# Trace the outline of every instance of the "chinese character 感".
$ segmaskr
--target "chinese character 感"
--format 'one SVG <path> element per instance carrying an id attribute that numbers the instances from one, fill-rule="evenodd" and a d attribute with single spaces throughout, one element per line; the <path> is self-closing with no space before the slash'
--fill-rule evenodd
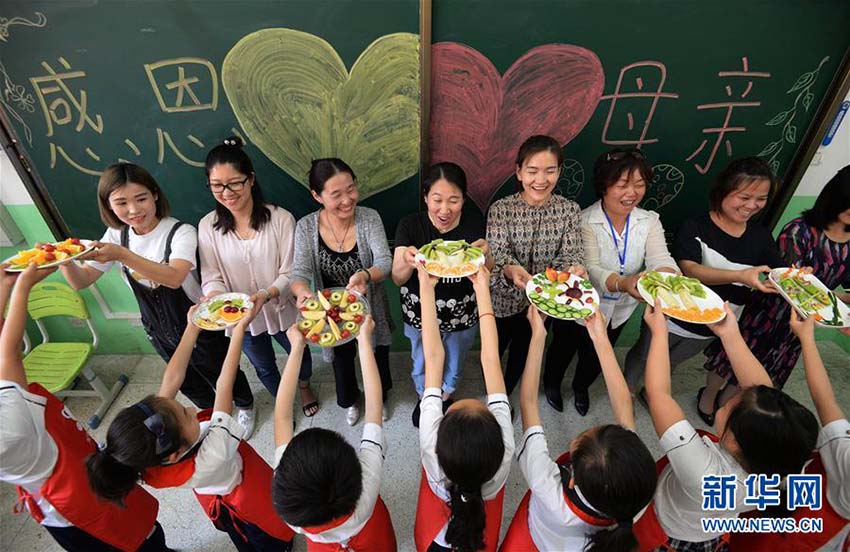
<path id="1" fill-rule="evenodd" d="M 143 65 L 160 107 L 165 113 L 207 110 L 216 110 L 218 99 L 218 78 L 215 68 L 209 61 L 199 58 L 186 57 L 170 60 L 165 60 Z M 206 93 L 200 97 L 193 85 L 203 89 Z M 187 77 L 187 70 L 192 75 Z M 177 71 L 168 71 L 175 68 Z"/>
<path id="2" fill-rule="evenodd" d="M 703 496 L 702 509 L 705 511 L 734 510 L 736 503 L 736 477 L 733 475 L 725 475 L 721 476 L 711 475 L 705 475 L 702 480 L 702 498 Z"/>
<path id="3" fill-rule="evenodd" d="M 58 73 L 46 62 L 42 62 L 42 67 L 46 70 L 47 75 L 29 78 L 35 90 L 47 124 L 47 136 L 52 136 L 54 132 L 54 125 L 61 126 L 72 122 L 76 111 L 79 118 L 75 130 L 79 133 L 87 124 L 100 135 L 103 131 L 103 123 L 101 115 L 96 114 L 93 120 L 87 113 L 87 92 L 81 89 L 77 96 L 71 90 L 66 81 L 87 76 L 84 71 L 70 71 L 71 66 L 64 58 L 60 57 L 59 62 L 68 72 Z"/>
<path id="4" fill-rule="evenodd" d="M 792 474 L 788 476 L 787 484 L 787 508 L 790 510 L 806 507 L 812 510 L 820 510 L 822 506 L 822 478 L 821 474 L 802 475 L 803 474 Z"/>
<path id="5" fill-rule="evenodd" d="M 777 506 L 781 504 L 781 495 L 779 487 L 781 479 L 777 473 L 769 477 L 764 474 L 749 474 L 745 482 L 747 490 L 747 495 L 744 500 L 744 504 L 751 506 L 755 506 L 760 510 L 764 510 L 769 506 Z"/>

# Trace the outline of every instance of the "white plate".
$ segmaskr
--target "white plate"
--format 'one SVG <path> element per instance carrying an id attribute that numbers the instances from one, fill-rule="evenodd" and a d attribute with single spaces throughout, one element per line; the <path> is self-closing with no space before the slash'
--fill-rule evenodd
<path id="1" fill-rule="evenodd" d="M 427 259 L 421 252 L 421 247 L 416 256 L 415 261 L 422 265 L 429 274 L 443 278 L 459 278 L 469 276 L 478 272 L 479 268 L 485 263 L 485 257 L 483 254 L 469 262 L 471 266 L 468 270 L 464 270 L 453 273 L 447 274 L 445 270 L 452 270 L 452 268 L 445 267 L 437 261 Z M 437 270 L 428 268 L 428 263 L 434 263 L 439 265 L 441 269 Z M 442 243 L 447 244 L 455 243 L 462 240 L 447 240 Z M 424 247 L 430 244 L 425 244 Z"/>
<path id="2" fill-rule="evenodd" d="M 45 269 L 61 265 L 70 262 L 91 251 L 94 249 L 92 240 L 85 240 L 81 239 L 80 244 L 84 246 L 84 249 L 80 252 L 65 259 L 54 261 L 40 265 L 36 268 L 41 269 Z M 26 266 L 11 266 L 6 268 L 6 272 L 23 272 L 26 268 Z M 17 256 L 17 253 L 9 257 L 1 262 L 9 262 Z M 52 242 L 52 246 L 63 242 L 62 241 L 58 242 Z"/>
<path id="3" fill-rule="evenodd" d="M 249 295 L 243 293 L 231 292 L 217 295 L 205 301 L 199 305 L 192 317 L 192 322 L 201 329 L 212 331 L 218 331 L 236 325 L 241 319 L 228 322 L 219 318 L 218 315 L 210 310 L 210 306 L 216 306 L 217 311 L 219 307 L 215 304 L 224 301 L 232 301 L 238 299 L 243 301 L 242 307 L 246 309 L 245 313 L 251 310 L 254 305 L 249 299 Z"/>
<path id="4" fill-rule="evenodd" d="M 356 296 L 357 302 L 363 303 L 363 309 L 360 314 L 364 316 L 370 313 L 370 306 L 364 295 L 352 290 L 347 290 L 343 287 L 333 287 L 324 289 L 332 293 L 341 292 Z M 308 340 L 308 343 L 313 343 L 321 347 L 334 347 L 348 343 L 356 338 L 360 330 L 362 324 L 358 324 L 357 333 L 352 333 L 349 337 L 336 340 L 330 345 L 322 345 L 319 343 Z M 326 325 L 317 335 L 331 332 L 329 325 Z M 299 314 L 296 323 L 299 323 L 304 320 L 303 311 L 299 311 Z M 327 320 L 327 311 L 324 311 L 325 315 L 325 320 Z M 314 293 L 320 293 L 325 290 L 321 290 Z"/>
<path id="5" fill-rule="evenodd" d="M 726 315 L 724 308 L 724 302 L 718 294 L 703 284 L 701 284 L 706 293 L 706 297 L 702 298 L 691 296 L 695 304 L 703 311 L 710 308 L 720 308 L 721 314 L 717 319 L 709 321 L 693 321 L 668 312 L 668 309 L 673 308 L 684 309 L 684 305 L 680 304 L 676 305 L 672 305 L 666 304 L 662 299 L 662 310 L 668 317 L 687 322 L 697 324 L 712 324 L 720 321 L 724 319 Z M 646 302 L 650 305 L 654 304 L 654 299 L 650 293 L 643 286 L 645 276 L 638 280 L 637 290 Z M 662 272 L 661 274 L 666 279 L 676 275 Z"/>
<path id="6" fill-rule="evenodd" d="M 543 272 L 535 275 L 527 282 L 525 290 L 529 301 L 539 310 L 548 316 L 563 320 L 578 320 L 586 318 L 598 310 L 600 301 L 599 295 L 588 279 L 584 279 L 574 274 L 570 274 L 566 282 L 551 282 Z M 582 298 L 571 299 L 565 293 L 568 288 L 573 288 L 576 283 L 582 292 Z M 555 302 L 555 307 L 546 309 L 545 302 Z M 589 311 L 582 315 L 579 311 Z M 565 309 L 559 313 L 558 308 Z"/>
<path id="7" fill-rule="evenodd" d="M 779 294 L 795 308 L 801 316 L 807 317 L 816 313 L 823 317 L 823 321 L 816 319 L 815 323 L 821 327 L 837 328 L 850 327 L 850 308 L 842 301 L 835 296 L 833 292 L 826 287 L 816 276 L 806 273 L 799 269 L 795 268 L 782 267 L 771 270 L 768 276 L 769 280 L 773 283 Z M 792 299 L 779 283 L 782 278 L 783 274 L 790 270 L 792 275 L 797 275 L 826 293 L 831 294 L 831 299 L 835 301 L 838 309 L 840 322 L 839 324 L 831 324 L 824 322 L 832 320 L 836 317 L 832 306 L 825 307 L 816 311 L 811 311 L 802 309 L 795 300 Z"/>

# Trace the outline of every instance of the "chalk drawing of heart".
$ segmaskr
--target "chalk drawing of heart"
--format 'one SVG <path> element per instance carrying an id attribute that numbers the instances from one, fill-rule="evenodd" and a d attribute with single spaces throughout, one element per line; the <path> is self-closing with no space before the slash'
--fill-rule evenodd
<path id="1" fill-rule="evenodd" d="M 305 187 L 311 160 L 326 157 L 339 157 L 351 165 L 357 175 L 361 198 L 391 187 L 415 174 L 419 167 L 419 36 L 414 34 L 398 33 L 380 37 L 366 48 L 348 71 L 339 55 L 330 44 L 315 35 L 291 29 L 262 29 L 244 37 L 227 53 L 222 66 L 222 83 L 233 111 L 249 139 L 271 160 Z"/>
<path id="2" fill-rule="evenodd" d="M 548 134 L 565 146 L 582 130 L 594 112 L 604 88 L 604 72 L 598 57 L 591 51 L 574 45 L 550 44 L 539 46 L 525 53 L 501 77 L 488 58 L 473 48 L 460 43 L 442 42 L 434 45 L 432 51 L 431 121 L 429 130 L 432 162 L 451 161 L 463 167 L 467 175 L 470 196 L 482 210 L 486 211 L 493 196 L 509 176 L 514 173 L 517 150 L 523 141 L 533 134 Z"/>

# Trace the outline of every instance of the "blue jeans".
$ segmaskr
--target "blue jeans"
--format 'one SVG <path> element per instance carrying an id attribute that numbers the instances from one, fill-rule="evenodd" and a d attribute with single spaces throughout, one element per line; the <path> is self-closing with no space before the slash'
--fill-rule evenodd
<path id="1" fill-rule="evenodd" d="M 272 337 L 279 343 L 288 354 L 291 350 L 291 345 L 283 330 L 271 336 L 267 332 L 254 336 L 246 331 L 243 341 L 242 349 L 254 367 L 259 378 L 269 392 L 276 397 L 279 384 L 281 379 L 275 356 L 273 346 L 271 341 Z M 299 380 L 308 381 L 312 375 L 312 361 L 309 349 L 305 347 L 299 374 Z"/>
<path id="2" fill-rule="evenodd" d="M 451 394 L 456 390 L 457 383 L 462 374 L 462 368 L 466 354 L 473 344 L 478 327 L 477 325 L 469 329 L 448 333 L 440 332 L 445 354 L 442 390 L 446 393 Z M 422 331 L 404 323 L 404 333 L 411 343 L 411 356 L 413 363 L 412 377 L 417 393 L 421 398 L 424 391 L 425 371 L 424 354 L 422 344 Z"/>

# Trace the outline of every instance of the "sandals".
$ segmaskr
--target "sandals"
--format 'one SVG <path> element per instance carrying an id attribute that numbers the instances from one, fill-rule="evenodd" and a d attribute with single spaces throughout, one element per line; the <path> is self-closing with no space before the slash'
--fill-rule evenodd
<path id="1" fill-rule="evenodd" d="M 302 411 L 305 417 L 312 417 L 318 412 L 319 408 L 319 403 L 318 399 L 310 402 L 302 405 Z M 306 390 L 310 390 L 310 385 L 308 381 L 306 385 L 302 385 L 299 381 L 299 390 L 303 391 Z"/>

